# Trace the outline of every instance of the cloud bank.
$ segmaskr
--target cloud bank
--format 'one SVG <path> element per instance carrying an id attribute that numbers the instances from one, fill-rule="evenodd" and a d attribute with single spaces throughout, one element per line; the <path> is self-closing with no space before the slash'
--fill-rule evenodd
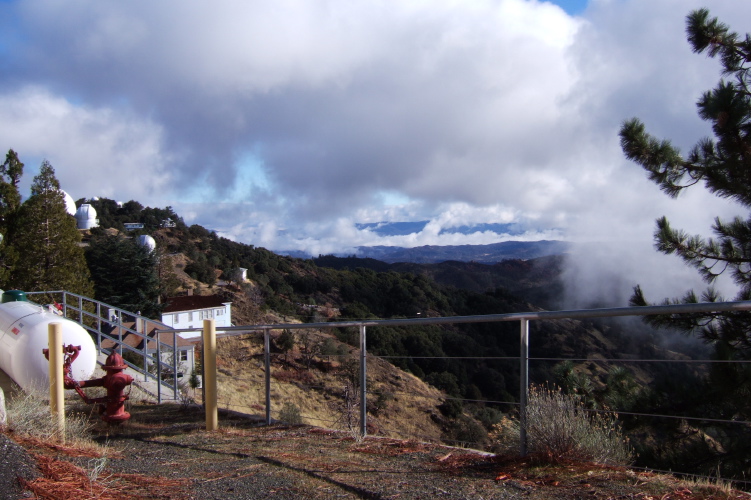
<path id="1" fill-rule="evenodd" d="M 329 0 L 132 2 L 19 0 L 0 3 L 0 147 L 16 149 L 30 171 L 45 158 L 54 165 L 63 185 L 75 198 L 102 196 L 160 206 L 172 205 L 190 223 L 197 222 L 236 240 L 280 250 L 301 249 L 320 254 L 370 244 L 418 245 L 496 242 L 506 237 L 489 231 L 466 235 L 442 231 L 463 224 L 526 221 L 528 238 L 558 237 L 595 246 L 571 268 L 586 291 L 602 287 L 600 270 L 618 268 L 619 292 L 671 266 L 650 248 L 654 219 L 665 214 L 688 231 L 707 233 L 712 217 L 735 215 L 737 208 L 698 189 L 677 200 L 668 200 L 620 151 L 617 135 L 622 120 L 638 115 L 652 132 L 687 148 L 711 130 L 695 116 L 694 101 L 718 80 L 719 64 L 691 53 L 683 32 L 686 13 L 707 4 L 696 0 L 593 0 L 574 16 L 553 3 L 534 0 L 411 0 L 402 2 Z M 751 30 L 751 4 L 734 0 L 711 0 L 710 10 L 742 34 Z M 430 220 L 421 233 L 385 238 L 355 224 L 366 222 Z M 678 263 L 673 277 L 654 290 L 668 294 L 693 282 Z"/>

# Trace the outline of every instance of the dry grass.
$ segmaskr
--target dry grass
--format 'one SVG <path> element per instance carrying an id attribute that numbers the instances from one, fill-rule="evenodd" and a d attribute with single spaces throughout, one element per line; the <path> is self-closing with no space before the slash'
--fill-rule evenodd
<path id="1" fill-rule="evenodd" d="M 590 413 L 573 397 L 564 393 L 559 389 L 553 390 L 538 386 L 531 387 L 527 409 L 527 427 L 528 451 L 543 460 L 552 463 L 567 461 L 590 461 L 596 463 L 610 465 L 627 465 L 633 463 L 633 451 L 621 431 L 616 415 L 608 413 Z M 495 442 L 496 451 L 503 453 L 517 453 L 519 448 L 519 421 L 504 418 L 495 428 L 491 437 Z"/>
<path id="2" fill-rule="evenodd" d="M 28 392 L 16 391 L 7 401 L 7 428 L 20 435 L 49 441 L 79 444 L 91 444 L 90 433 L 92 426 L 90 412 L 66 410 L 65 427 L 65 434 L 61 436 L 56 420 L 51 414 L 50 410 L 48 392 L 37 387 Z"/>
<path id="3" fill-rule="evenodd" d="M 308 370 L 299 349 L 295 348 L 287 354 L 273 356 L 271 370 L 271 401 L 272 415 L 277 416 L 288 402 L 297 407 L 304 422 L 321 427 L 348 430 L 345 417 L 347 402 L 345 391 L 351 376 L 345 357 L 315 356 L 312 368 Z M 436 407 L 441 403 L 442 393 L 412 375 L 405 373 L 383 360 L 370 357 L 368 361 L 369 395 L 375 398 L 378 392 L 388 392 L 396 395 L 375 415 L 369 415 L 369 433 L 395 437 L 411 437 L 433 441 L 441 441 L 442 429 L 430 416 L 439 413 Z M 252 335 L 227 337 L 218 340 L 218 397 L 220 407 L 236 411 L 259 415 L 265 412 L 265 387 L 263 363 L 263 347 L 261 335 Z M 322 343 L 332 336 L 321 333 L 315 338 Z M 375 399 L 368 404 L 374 405 Z"/>

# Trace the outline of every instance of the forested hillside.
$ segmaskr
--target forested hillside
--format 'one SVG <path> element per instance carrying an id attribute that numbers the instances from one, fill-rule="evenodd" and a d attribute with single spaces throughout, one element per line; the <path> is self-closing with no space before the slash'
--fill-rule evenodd
<path id="1" fill-rule="evenodd" d="M 170 228 L 154 220 L 150 234 L 156 239 L 163 268 L 161 288 L 166 290 L 165 279 L 171 280 L 172 294 L 191 287 L 198 293 L 222 293 L 233 301 L 236 323 L 291 321 L 323 322 L 347 319 L 452 316 L 528 311 L 557 303 L 564 257 L 499 262 L 493 265 L 453 262 L 428 265 L 382 263 L 372 259 L 322 257 L 312 260 L 283 257 L 265 249 L 230 241 L 198 225 L 187 227 L 171 209 L 131 211 L 126 221 L 118 210 L 112 214 L 120 223 L 142 221 L 156 212 L 177 222 Z M 707 357 L 707 351 L 699 343 L 681 342 L 681 352 L 669 350 L 662 344 L 660 333 L 639 321 L 575 321 L 531 322 L 531 356 L 530 376 L 534 383 L 560 385 L 591 408 L 664 414 L 697 415 L 720 414 L 740 407 L 729 386 L 715 384 L 716 378 L 729 375 L 676 361 Z M 368 328 L 368 351 L 430 383 L 448 396 L 440 408 L 442 420 L 458 424 L 443 424 L 445 435 L 456 437 L 456 432 L 482 446 L 490 429 L 506 414 L 513 414 L 519 391 L 519 325 L 514 323 Z M 722 436 L 710 438 L 709 429 L 691 425 L 682 427 L 670 423 L 626 417 L 622 423 L 631 434 L 638 436 L 640 459 L 644 464 L 700 471 L 723 461 L 725 469 L 736 472 L 741 465 L 733 460 L 747 445 L 733 429 L 722 429 Z M 356 329 L 331 328 L 340 341 L 357 346 Z M 668 363 L 614 363 L 601 360 L 666 359 Z M 91 246 L 112 230 L 103 227 L 92 231 Z M 247 269 L 247 282 L 237 282 L 237 268 Z M 723 441 L 722 451 L 709 443 Z M 701 464 L 688 457 L 702 455 Z"/>

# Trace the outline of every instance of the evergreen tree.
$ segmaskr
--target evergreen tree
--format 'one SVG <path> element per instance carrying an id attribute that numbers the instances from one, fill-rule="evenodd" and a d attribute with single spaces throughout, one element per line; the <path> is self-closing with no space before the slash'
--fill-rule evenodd
<path id="1" fill-rule="evenodd" d="M 21 196 L 18 189 L 18 185 L 23 172 L 24 164 L 20 161 L 16 152 L 10 149 L 6 155 L 5 162 L 0 167 L 0 229 L 5 230 L 7 221 L 19 207 L 21 203 Z"/>
<path id="2" fill-rule="evenodd" d="M 143 315 L 153 319 L 159 319 L 164 306 L 159 303 L 160 289 L 156 252 L 152 252 L 146 247 L 129 238 L 103 235 L 93 238 L 86 252 L 86 259 L 93 279 L 96 299 L 133 312 L 139 312 Z"/>
<path id="3" fill-rule="evenodd" d="M 10 273 L 8 286 L 29 291 L 41 291 L 62 290 L 91 296 L 93 291 L 83 251 L 79 245 L 81 238 L 76 226 L 75 219 L 67 213 L 64 198 L 52 167 L 46 160 L 41 164 L 40 172 L 32 181 L 32 196 L 22 204 L 10 222 L 8 230 L 7 241 L 17 258 Z"/>
<path id="4" fill-rule="evenodd" d="M 21 203 L 21 196 L 18 188 L 18 184 L 23 173 L 24 164 L 20 161 L 16 152 L 11 149 L 7 153 L 5 161 L 0 167 L 0 235 L 5 238 L 10 222 L 15 215 Z M 10 270 L 13 266 L 16 259 L 16 255 L 12 248 L 0 241 L 0 283 L 4 286 L 8 279 Z"/>
<path id="5" fill-rule="evenodd" d="M 723 78 L 714 89 L 703 94 L 697 104 L 699 116 L 712 124 L 714 137 L 701 139 L 685 157 L 667 140 L 659 140 L 645 132 L 645 125 L 635 118 L 625 122 L 620 132 L 622 148 L 627 158 L 639 164 L 647 171 L 649 178 L 673 198 L 686 188 L 703 182 L 707 189 L 718 196 L 738 201 L 744 211 L 751 208 L 751 76 L 751 36 L 741 37 L 715 18 L 711 18 L 708 9 L 692 11 L 687 17 L 687 38 L 695 53 L 705 53 L 721 60 Z M 737 300 L 751 300 L 751 218 L 736 217 L 731 221 L 716 219 L 712 228 L 715 238 L 705 238 L 672 228 L 666 217 L 658 218 L 655 239 L 657 249 L 666 254 L 676 254 L 696 269 L 710 285 L 722 273 L 729 272 L 739 289 Z M 653 318 L 652 322 L 661 325 L 669 324 L 699 335 L 718 346 L 719 351 L 751 356 L 751 320 L 746 313 L 728 313 Z M 680 299 L 664 301 L 670 303 L 725 300 L 710 286 L 699 296 L 692 289 Z M 641 289 L 637 286 L 631 301 L 635 306 L 647 304 Z"/>

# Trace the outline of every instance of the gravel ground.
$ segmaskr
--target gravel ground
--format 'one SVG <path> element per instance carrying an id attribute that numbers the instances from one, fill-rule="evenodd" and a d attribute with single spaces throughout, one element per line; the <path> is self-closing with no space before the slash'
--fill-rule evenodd
<path id="1" fill-rule="evenodd" d="M 18 480 L 19 477 L 29 481 L 39 477 L 39 472 L 36 466 L 36 462 L 31 458 L 25 449 L 20 446 L 3 434 L 0 434 L 0 499 L 11 499 L 16 500 L 30 495 L 24 493 Z"/>
<path id="2" fill-rule="evenodd" d="M 176 406 L 133 407 L 133 421 L 119 428 L 99 427 L 100 458 L 65 447 L 29 440 L 19 442 L 36 456 L 43 455 L 45 461 L 56 461 L 66 473 L 41 486 L 52 488 L 65 481 L 64 496 L 49 495 L 44 498 L 120 500 L 133 498 L 178 499 L 334 499 L 561 499 L 627 499 L 750 498 L 746 495 L 699 496 L 674 481 L 651 474 L 587 464 L 564 464 L 545 466 L 528 459 L 503 460 L 474 451 L 416 442 L 372 437 L 358 442 L 347 434 L 306 426 L 259 426 L 257 420 L 225 414 L 220 416 L 220 431 L 204 432 L 200 414 L 187 414 Z M 1 434 L 3 468 L 0 474 L 0 498 L 23 498 L 15 478 L 19 474 L 34 475 L 33 461 L 20 447 Z M 63 466 L 71 463 L 79 466 L 79 491 L 70 492 L 72 472 Z M 90 483 L 92 464 L 105 465 L 97 474 L 96 490 Z"/>

